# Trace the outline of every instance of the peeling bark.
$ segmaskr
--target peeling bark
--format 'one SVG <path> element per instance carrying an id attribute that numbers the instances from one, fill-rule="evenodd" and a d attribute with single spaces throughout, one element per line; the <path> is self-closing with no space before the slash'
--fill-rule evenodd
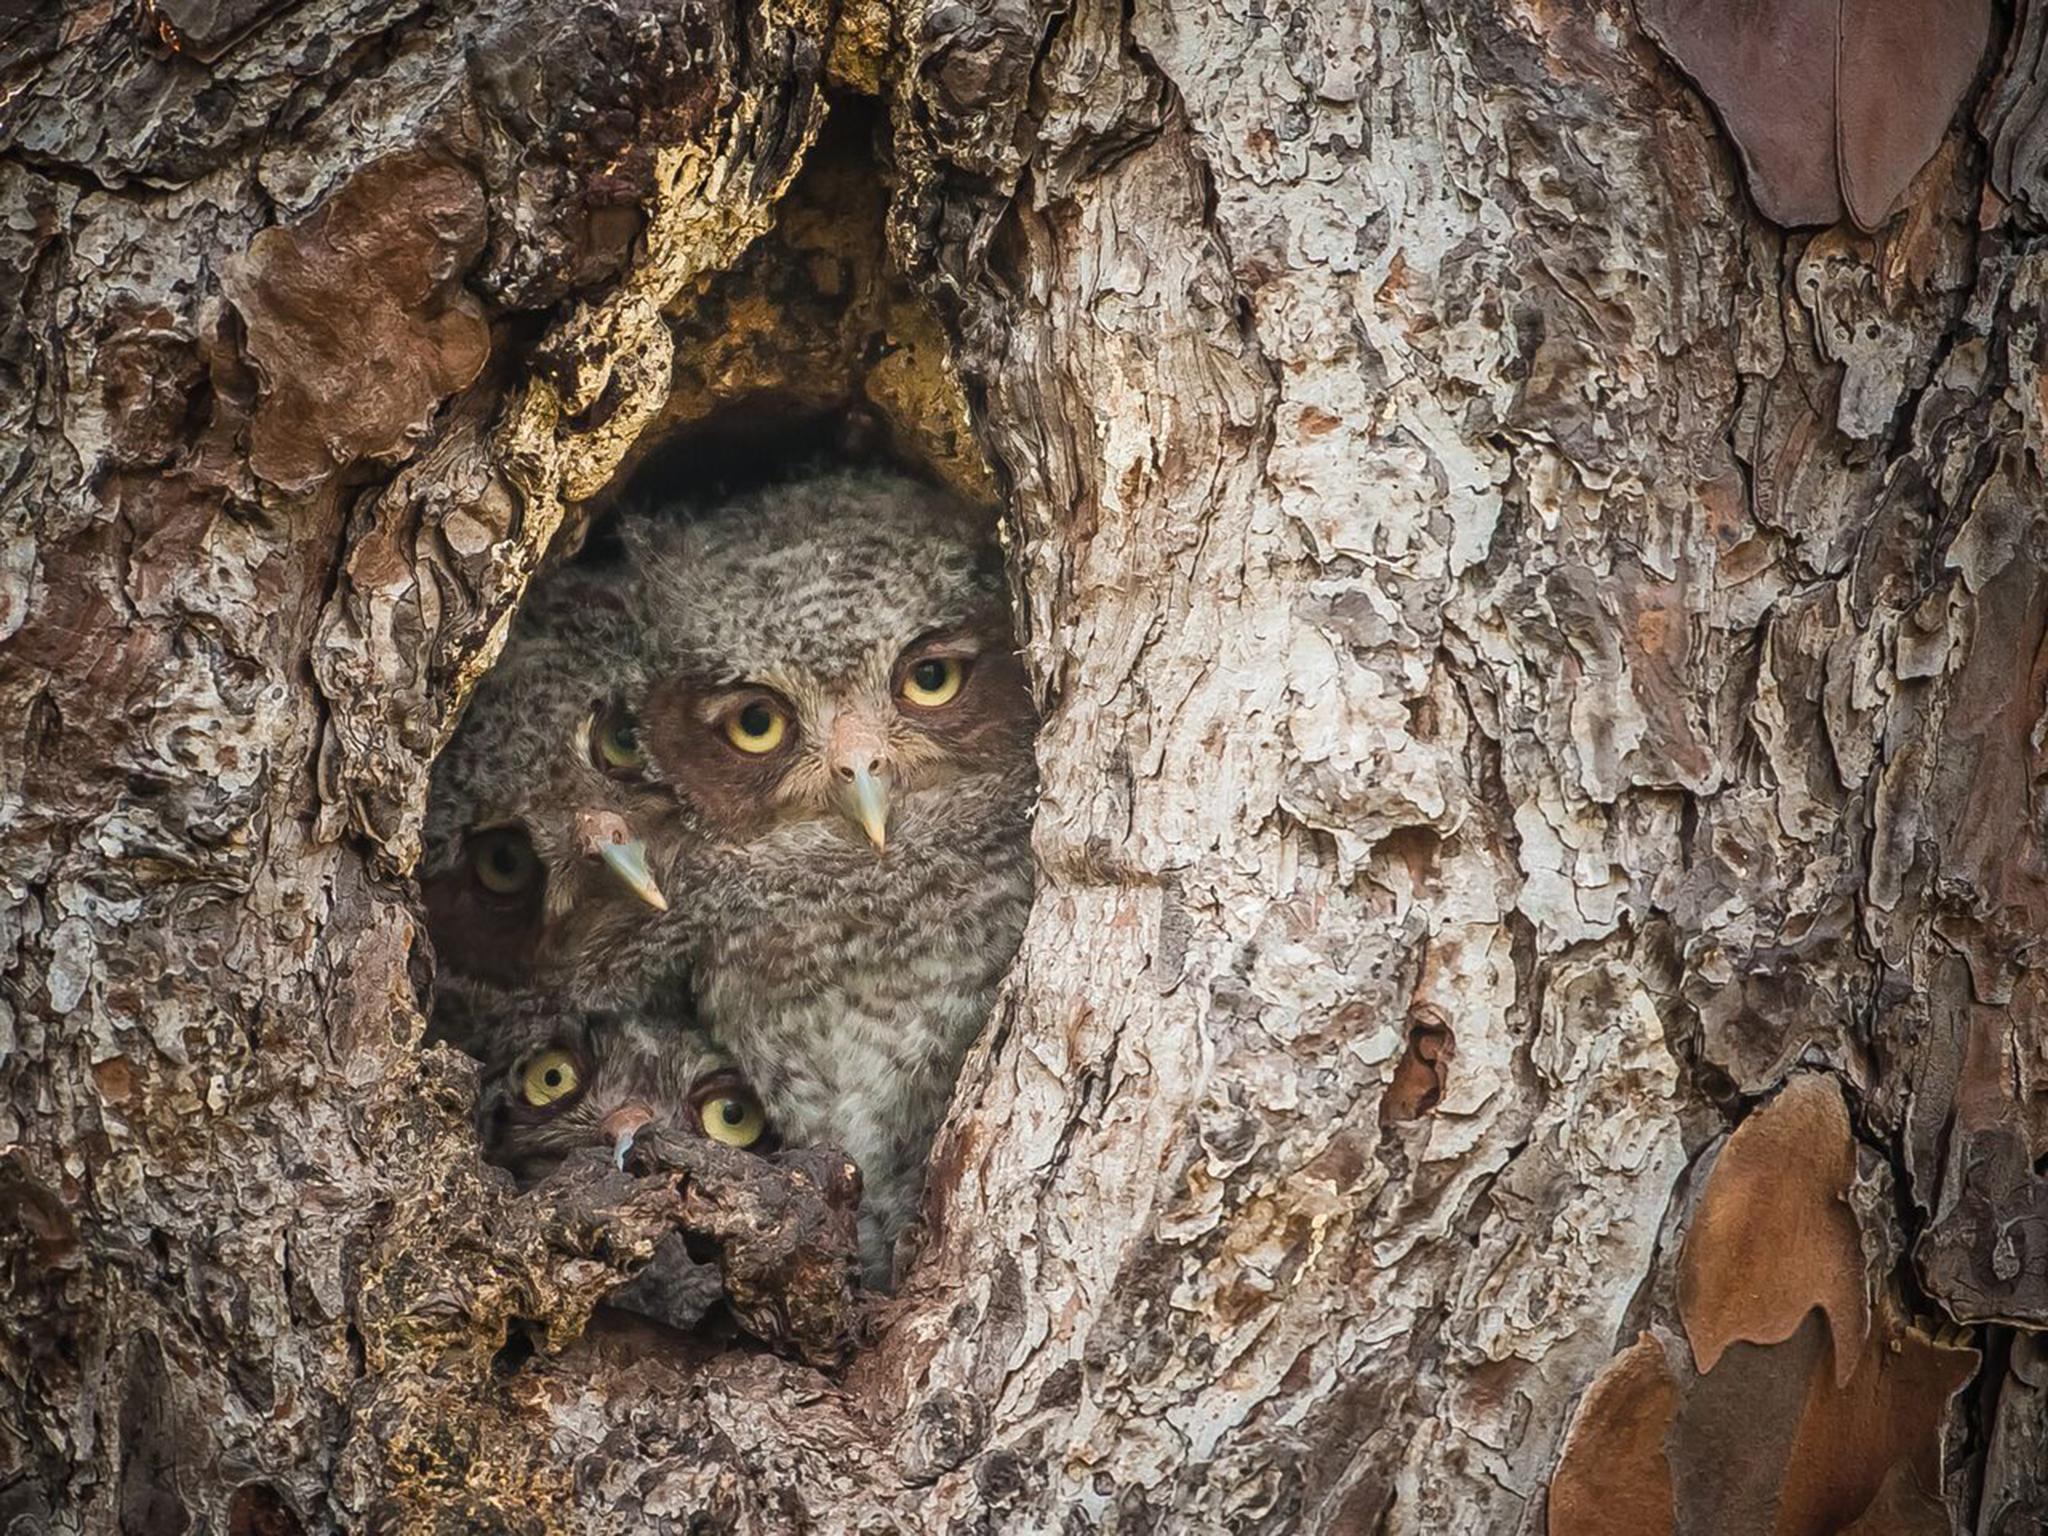
<path id="1" fill-rule="evenodd" d="M 0 1264 L 0 1530 L 1596 1531 L 1668 1510 L 1676 1531 L 2020 1531 L 2041 1517 L 2048 1268 L 2043 698 L 2048 696 L 2040 312 L 2048 299 L 2041 7 L 2001 7 L 1977 74 L 1930 56 L 1961 110 L 1918 99 L 1872 181 L 1818 176 L 1864 226 L 1781 229 L 1739 116 L 1665 57 L 1652 4 L 1293 4 L 559 0 L 157 0 L 0 22 Z M 935 1152 L 923 1251 L 901 1295 L 858 1317 L 832 1259 L 848 1188 L 826 1152 L 763 1169 L 606 1170 L 523 1197 L 476 1159 L 467 1062 L 418 1043 L 433 980 L 410 884 L 427 771 L 534 573 L 570 555 L 633 468 L 665 452 L 679 471 L 748 415 L 854 408 L 894 455 L 1004 496 L 1043 729 L 1039 896 L 1021 956 Z M 602 1305 L 682 1232 L 721 1240 L 739 1335 L 680 1339 Z"/>

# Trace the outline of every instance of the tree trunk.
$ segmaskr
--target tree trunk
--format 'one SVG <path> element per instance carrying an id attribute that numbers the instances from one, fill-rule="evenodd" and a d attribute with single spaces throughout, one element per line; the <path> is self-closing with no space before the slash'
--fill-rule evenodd
<path id="1" fill-rule="evenodd" d="M 2048 1193 L 2048 957 L 2048 586 L 2039 318 L 2048 295 L 2048 143 L 2036 93 L 2048 16 L 2024 0 L 1938 91 L 1899 95 L 1935 124 L 1876 217 L 1854 167 L 1852 37 L 1821 97 L 1702 59 L 1658 3 L 1280 3 L 795 0 L 105 0 L 1 22 L 0 353 L 0 1253 L 0 1531 L 297 1531 L 2020 1532 L 2048 1512 Z M 595 1309 L 689 1213 L 675 1182 L 615 1180 L 599 1205 L 517 1195 L 475 1156 L 467 1062 L 418 1043 L 432 982 L 410 881 L 427 771 L 525 586 L 662 440 L 700 455 L 738 420 L 862 403 L 896 455 L 1005 497 L 1043 729 L 1039 894 L 1021 957 L 935 1153 L 923 1254 L 843 1371 L 738 1346 L 659 1350 Z M 1767 217 L 1803 144 L 1826 159 L 1832 226 L 1786 230 Z"/>

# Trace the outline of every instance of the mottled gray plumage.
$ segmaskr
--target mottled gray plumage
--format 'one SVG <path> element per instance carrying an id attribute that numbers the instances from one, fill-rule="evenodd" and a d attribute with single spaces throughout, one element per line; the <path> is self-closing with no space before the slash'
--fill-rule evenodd
<path id="1" fill-rule="evenodd" d="M 703 1024 L 739 1063 L 791 1140 L 836 1144 L 862 1165 L 863 1252 L 870 1283 L 888 1283 L 895 1240 L 914 1214 L 931 1137 L 1020 937 L 1032 890 L 1028 826 L 1036 784 L 1032 745 L 1036 721 L 1015 649 L 999 552 L 973 515 L 915 482 L 863 473 L 825 477 L 759 493 L 692 522 L 645 515 L 627 535 L 639 566 L 650 688 L 640 710 L 651 774 L 674 793 L 674 815 L 653 839 L 679 904 L 664 926 L 689 971 Z M 742 750 L 739 739 L 756 708 L 785 722 L 773 750 Z M 928 708 L 911 702 L 913 679 L 946 675 L 960 669 L 953 696 Z"/>
<path id="2" fill-rule="evenodd" d="M 632 729 L 624 700 L 645 686 L 638 630 L 617 575 L 570 570 L 545 580 L 522 610 L 497 666 L 481 681 L 448 748 L 436 763 L 428 803 L 420 877 L 441 975 L 435 1022 L 441 1034 L 480 1054 L 486 1043 L 480 1036 L 506 996 L 535 995 L 598 1003 L 636 995 L 641 977 L 633 955 L 654 917 L 650 884 L 638 897 L 621 870 L 642 835 L 636 823 L 652 801 L 633 767 L 607 763 L 596 742 Z M 486 878 L 508 885 L 529 875 L 516 889 L 492 889 Z"/>

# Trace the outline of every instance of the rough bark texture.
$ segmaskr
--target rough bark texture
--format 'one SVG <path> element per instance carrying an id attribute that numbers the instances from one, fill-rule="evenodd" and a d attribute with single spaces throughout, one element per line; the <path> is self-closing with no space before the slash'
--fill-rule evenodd
<path id="1" fill-rule="evenodd" d="M 1787 231 L 1764 218 L 1729 139 L 1837 121 L 1792 92 L 1709 104 L 1628 4 L 881 0 L 103 0 L 0 20 L 0 1256 L 0 1530 L 165 1532 L 687 1530 L 1550 1532 L 2021 1532 L 2048 1502 L 2048 1193 L 2048 803 L 2048 581 L 2041 314 L 2048 297 L 2048 10 L 2004 6 L 1929 161 L 1904 131 L 1842 204 L 1868 225 Z M 738 419 L 858 404 L 896 454 L 1006 495 L 1044 732 L 1040 895 L 1018 967 L 936 1152 L 922 1259 L 845 1368 L 823 1369 L 852 1326 L 817 1244 L 844 1198 L 828 1158 L 776 1187 L 611 1173 L 528 1198 L 476 1161 L 467 1063 L 417 1045 L 430 977 L 409 886 L 426 772 L 532 573 L 565 552 L 663 433 L 683 432 L 678 473 Z M 775 1345 L 670 1338 L 596 1307 L 680 1229 L 722 1238 L 740 1318 Z"/>

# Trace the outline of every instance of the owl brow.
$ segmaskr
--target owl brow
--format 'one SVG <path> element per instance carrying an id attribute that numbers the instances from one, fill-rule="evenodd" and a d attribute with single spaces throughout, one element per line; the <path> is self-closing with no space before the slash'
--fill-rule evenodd
<path id="1" fill-rule="evenodd" d="M 743 1093 L 752 1098 L 752 1088 L 742 1073 L 735 1067 L 719 1067 L 696 1077 L 689 1086 L 688 1095 L 691 1100 L 698 1102 L 715 1094 Z"/>
<path id="2" fill-rule="evenodd" d="M 787 712 L 789 707 L 781 695 L 773 689 L 762 685 L 747 684 L 701 692 L 692 700 L 693 710 L 702 725 L 714 725 L 733 712 L 753 702 L 764 702 Z"/>
<path id="3" fill-rule="evenodd" d="M 986 647 L 986 637 L 975 628 L 964 626 L 953 626 L 945 629 L 929 632 L 913 640 L 898 653 L 904 658 L 956 657 L 969 660 L 977 658 Z"/>

